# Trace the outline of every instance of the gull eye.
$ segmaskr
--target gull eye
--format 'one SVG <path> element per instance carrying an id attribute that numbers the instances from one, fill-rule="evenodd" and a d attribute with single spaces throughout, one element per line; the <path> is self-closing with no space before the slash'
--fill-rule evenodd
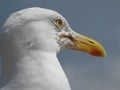
<path id="1" fill-rule="evenodd" d="M 63 25 L 63 21 L 60 19 L 56 19 L 55 21 L 55 25 L 58 27 L 62 26 Z"/>

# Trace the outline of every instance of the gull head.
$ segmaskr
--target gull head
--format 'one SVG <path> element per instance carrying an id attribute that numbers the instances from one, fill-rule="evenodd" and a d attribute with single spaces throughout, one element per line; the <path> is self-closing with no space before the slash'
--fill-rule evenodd
<path id="1" fill-rule="evenodd" d="M 4 25 L 4 29 L 5 39 L 6 37 L 9 42 L 10 40 L 10 45 L 17 49 L 30 51 L 33 50 L 39 50 L 47 52 L 51 52 L 56 53 L 60 51 L 62 47 L 63 48 L 67 48 L 85 52 L 90 54 L 94 56 L 99 56 L 104 57 L 106 54 L 104 49 L 101 44 L 96 41 L 81 34 L 79 34 L 72 30 L 66 19 L 61 15 L 55 11 L 47 9 L 35 7 L 31 8 L 30 8 L 19 11 L 12 14 L 8 19 Z"/>

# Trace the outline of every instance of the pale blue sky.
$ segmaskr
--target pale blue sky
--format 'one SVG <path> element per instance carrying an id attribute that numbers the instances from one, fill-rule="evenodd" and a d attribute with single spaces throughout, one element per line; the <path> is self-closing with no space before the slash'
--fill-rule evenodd
<path id="1" fill-rule="evenodd" d="M 2 26 L 9 15 L 14 12 L 25 8 L 32 7 L 42 7 L 52 9 L 57 11 L 63 15 L 68 21 L 73 30 L 80 33 L 93 38 L 99 41 L 105 48 L 107 52 L 107 58 L 103 58 L 93 57 L 87 54 L 81 52 L 69 50 L 62 51 L 62 52 L 58 54 L 58 56 L 63 67 L 68 77 L 72 87 L 72 90 L 120 90 L 120 0 L 0 0 L 0 27 L 3 27 Z"/>

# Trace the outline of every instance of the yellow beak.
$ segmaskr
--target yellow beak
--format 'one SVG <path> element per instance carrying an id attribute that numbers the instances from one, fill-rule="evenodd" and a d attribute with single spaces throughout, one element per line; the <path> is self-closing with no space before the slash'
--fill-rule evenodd
<path id="1" fill-rule="evenodd" d="M 94 56 L 96 56 L 105 57 L 106 55 L 106 54 L 105 50 L 101 44 L 94 40 L 83 35 L 79 34 L 74 33 L 76 34 L 74 35 L 68 35 L 70 36 L 66 35 L 64 35 L 62 36 L 71 40 L 73 44 L 68 45 L 65 47 L 72 49 L 82 51 L 90 54 Z"/>

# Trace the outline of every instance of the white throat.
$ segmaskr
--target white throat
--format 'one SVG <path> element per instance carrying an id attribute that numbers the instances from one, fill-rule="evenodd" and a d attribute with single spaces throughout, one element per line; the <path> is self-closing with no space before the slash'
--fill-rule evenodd
<path id="1" fill-rule="evenodd" d="M 3 62 L 3 75 L 2 80 L 6 82 L 5 84 L 9 82 L 5 88 L 1 90 L 14 90 L 15 87 L 17 89 L 15 90 L 19 90 L 19 87 L 22 90 L 70 90 L 69 84 L 67 79 L 62 68 L 61 67 L 55 53 L 49 53 L 41 51 L 29 51 L 31 52 L 27 52 L 27 54 L 23 57 L 17 58 L 19 59 L 15 61 L 11 61 L 12 60 L 16 59 L 14 58 L 9 58 L 12 59 L 6 58 L 8 60 L 4 61 Z M 7 63 L 11 63 L 12 64 L 5 64 Z"/>

